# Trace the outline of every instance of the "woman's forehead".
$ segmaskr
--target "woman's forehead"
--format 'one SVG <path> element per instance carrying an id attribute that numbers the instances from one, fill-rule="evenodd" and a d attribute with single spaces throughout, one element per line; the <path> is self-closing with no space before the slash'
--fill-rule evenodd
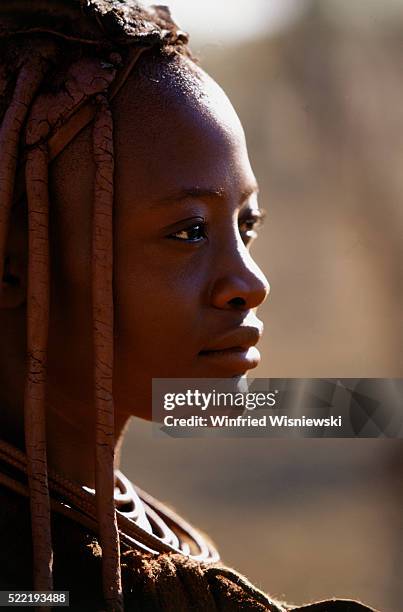
<path id="1" fill-rule="evenodd" d="M 139 66 L 127 81 L 118 96 L 114 105 L 115 127 L 118 142 L 126 143 L 139 138 L 152 139 L 157 133 L 162 146 L 161 137 L 174 139 L 178 132 L 182 138 L 184 132 L 189 131 L 198 126 L 202 129 L 218 128 L 243 138 L 243 130 L 234 108 L 225 93 L 217 83 L 198 66 L 186 57 L 178 56 L 168 58 L 152 57 L 144 57 Z"/>
<path id="2" fill-rule="evenodd" d="M 230 193 L 234 200 L 241 200 L 242 194 L 255 185 L 255 179 L 249 163 L 243 131 L 235 112 L 222 90 L 199 69 L 193 68 L 194 74 L 183 78 L 172 70 L 160 71 L 158 78 L 154 71 L 151 81 L 143 66 L 143 75 L 135 74 L 113 103 L 115 177 L 114 181 L 115 213 L 118 219 L 132 217 L 132 212 L 168 199 L 174 194 L 197 189 Z M 78 269 L 71 276 L 83 276 L 83 258 L 78 254 L 86 252 L 85 260 L 89 264 L 90 260 L 94 162 L 93 164 L 91 126 L 87 127 L 52 164 L 51 187 L 54 204 L 54 221 L 58 229 L 58 242 L 66 256 L 66 266 Z M 198 79 L 200 91 L 192 98 L 186 83 L 187 78 Z"/>
<path id="3" fill-rule="evenodd" d="M 242 183 L 253 183 L 254 179 L 249 163 L 243 130 L 235 111 L 222 89 L 199 68 L 191 67 L 187 59 L 179 59 L 172 65 L 168 64 L 158 78 L 134 77 L 128 84 L 125 94 L 118 102 L 115 109 L 116 183 L 119 187 L 118 196 L 130 195 L 136 182 L 136 197 L 163 198 L 178 189 L 193 186 L 225 189 L 226 183 L 233 183 L 238 177 Z M 183 78 L 178 72 L 178 65 L 189 74 Z"/>

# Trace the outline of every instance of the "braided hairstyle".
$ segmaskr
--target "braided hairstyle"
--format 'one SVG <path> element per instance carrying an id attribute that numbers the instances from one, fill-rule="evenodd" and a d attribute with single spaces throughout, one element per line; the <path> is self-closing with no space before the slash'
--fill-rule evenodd
<path id="1" fill-rule="evenodd" d="M 3 279 L 7 279 L 6 245 L 12 208 L 26 198 L 28 214 L 27 362 L 24 402 L 24 424 L 33 544 L 34 590 L 51 590 L 53 558 L 50 525 L 50 507 L 46 452 L 45 418 L 50 279 L 49 248 L 49 204 L 48 182 L 49 164 L 86 125 L 93 121 L 93 152 L 95 164 L 92 252 L 92 302 L 93 306 L 94 398 L 96 413 L 96 445 L 95 460 L 97 521 L 102 554 L 102 572 L 104 596 L 109 609 L 123 610 L 123 600 L 120 569 L 120 548 L 114 501 L 114 407 L 112 389 L 113 355 L 113 297 L 112 288 L 113 232 L 112 222 L 114 157 L 113 146 L 113 123 L 109 103 L 131 71 L 140 54 L 151 46 L 161 55 L 184 54 L 190 57 L 187 35 L 178 29 L 164 6 L 145 9 L 132 0 L 4 0 L 0 7 L 0 263 Z"/>

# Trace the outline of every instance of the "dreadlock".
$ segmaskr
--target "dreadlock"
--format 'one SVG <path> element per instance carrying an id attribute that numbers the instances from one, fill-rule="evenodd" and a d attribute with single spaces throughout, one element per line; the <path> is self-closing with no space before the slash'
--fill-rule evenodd
<path id="1" fill-rule="evenodd" d="M 123 610 L 119 537 L 114 500 L 114 408 L 112 388 L 113 356 L 113 299 L 112 286 L 113 252 L 113 123 L 109 103 L 129 74 L 141 53 L 152 46 L 161 54 L 189 54 L 187 36 L 175 26 L 164 6 L 146 10 L 134 2 L 114 0 L 38 0 L 34 3 L 24 0 L 2 1 L 0 12 L 0 272 L 4 274 L 6 247 L 12 208 L 26 197 L 28 218 L 27 363 L 24 406 L 25 448 L 30 501 L 33 546 L 34 590 L 52 590 L 52 549 L 45 425 L 50 272 L 49 253 L 49 205 L 48 178 L 49 164 L 84 127 L 93 121 L 93 152 L 95 164 L 92 252 L 92 280 L 94 372 L 94 400 L 96 411 L 96 442 L 95 457 L 97 525 L 101 548 L 104 595 L 109 610 Z"/>

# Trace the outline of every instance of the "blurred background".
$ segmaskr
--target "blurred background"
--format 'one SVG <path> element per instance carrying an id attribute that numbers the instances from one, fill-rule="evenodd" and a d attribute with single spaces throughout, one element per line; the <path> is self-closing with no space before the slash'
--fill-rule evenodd
<path id="1" fill-rule="evenodd" d="M 271 282 L 272 294 L 260 312 L 267 328 L 261 346 L 263 360 L 254 377 L 403 377 L 403 200 L 403 3 L 399 0 L 275 0 L 202 1 L 174 0 L 165 2 L 183 28 L 191 33 L 193 48 L 203 66 L 227 91 L 244 125 L 253 166 L 261 188 L 260 204 L 268 213 L 265 227 L 252 251 Z M 129 477 L 211 535 L 227 564 L 234 566 L 270 594 L 299 604 L 331 596 L 359 598 L 383 612 L 403 612 L 403 488 L 403 443 L 399 440 L 358 440 L 178 439 L 154 437 L 149 424 L 133 419 L 126 441 L 121 468 Z"/>

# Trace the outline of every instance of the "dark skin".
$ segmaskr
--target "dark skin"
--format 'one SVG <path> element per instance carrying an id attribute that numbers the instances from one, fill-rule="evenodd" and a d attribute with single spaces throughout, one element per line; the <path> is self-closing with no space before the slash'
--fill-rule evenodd
<path id="1" fill-rule="evenodd" d="M 125 427 L 132 415 L 150 419 L 151 377 L 240 377 L 259 363 L 256 345 L 263 329 L 255 311 L 268 295 L 268 282 L 249 252 L 259 220 L 256 181 L 249 162 L 243 130 L 229 99 L 213 80 L 184 57 L 162 61 L 157 79 L 138 72 L 131 76 L 113 105 L 115 133 L 115 234 L 114 257 L 115 340 L 114 388 L 117 468 Z M 79 483 L 94 487 L 94 433 L 91 288 L 91 212 L 94 168 L 90 127 L 84 130 L 51 166 L 51 254 L 52 266 L 48 385 L 47 436 L 49 465 Z M 9 270 L 15 282 L 4 282 L 0 305 L 0 406 L 0 429 L 3 437 L 23 449 L 23 394 L 25 374 L 26 231 L 23 214 L 17 214 L 8 243 Z"/>

